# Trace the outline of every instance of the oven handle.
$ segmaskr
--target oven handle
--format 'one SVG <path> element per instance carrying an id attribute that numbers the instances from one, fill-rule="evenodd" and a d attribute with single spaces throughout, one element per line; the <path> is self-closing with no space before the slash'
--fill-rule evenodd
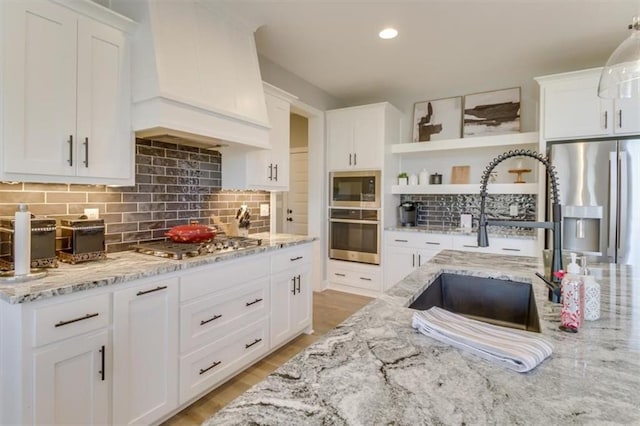
<path id="1" fill-rule="evenodd" d="M 330 219 L 330 222 L 344 223 L 361 224 L 370 224 L 374 225 L 380 223 L 380 221 L 376 220 L 361 220 L 341 219 Z"/>

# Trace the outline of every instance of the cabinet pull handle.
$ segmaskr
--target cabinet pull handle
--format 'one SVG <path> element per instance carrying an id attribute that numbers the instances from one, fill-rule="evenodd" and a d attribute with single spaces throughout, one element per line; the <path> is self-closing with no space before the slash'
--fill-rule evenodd
<path id="1" fill-rule="evenodd" d="M 409 240 L 399 239 L 394 239 L 395 242 L 403 242 L 407 243 L 408 241 Z"/>
<path id="2" fill-rule="evenodd" d="M 412 267 L 415 267 L 415 254 L 412 254 Z"/>
<path id="3" fill-rule="evenodd" d="M 105 347 L 106 346 L 102 345 L 100 350 L 99 351 L 101 355 L 101 369 L 99 372 L 99 373 L 101 376 L 101 381 L 105 381 Z"/>
<path id="4" fill-rule="evenodd" d="M 341 277 L 345 277 L 346 275 L 342 273 L 334 273 L 334 275 L 341 276 Z"/>
<path id="5" fill-rule="evenodd" d="M 222 317 L 221 313 L 220 315 L 215 315 L 212 317 L 206 320 L 202 320 L 200 321 L 200 325 L 202 326 L 206 324 Z"/>
<path id="6" fill-rule="evenodd" d="M 271 162 L 268 168 L 269 168 L 269 176 L 268 178 L 271 182 L 273 179 L 273 166 Z"/>
<path id="7" fill-rule="evenodd" d="M 59 327 L 63 326 L 84 320 L 96 317 L 100 314 L 98 313 L 94 313 L 92 314 L 86 314 L 85 316 L 66 321 L 61 321 L 55 324 L 54 327 Z"/>
<path id="8" fill-rule="evenodd" d="M 258 338 L 253 341 L 253 342 L 249 344 L 245 344 L 245 349 L 247 349 L 262 341 L 262 339 L 260 338 Z"/>
<path id="9" fill-rule="evenodd" d="M 522 251 L 520 249 L 512 248 L 502 248 L 503 251 L 507 251 L 518 252 Z"/>
<path id="10" fill-rule="evenodd" d="M 360 280 L 369 281 L 373 281 L 371 280 L 373 279 L 364 277 L 360 277 L 359 276 Z"/>
<path id="11" fill-rule="evenodd" d="M 465 245 L 467 244 L 463 245 L 463 247 L 472 248 L 478 248 L 478 246 L 476 245 Z"/>
<path id="12" fill-rule="evenodd" d="M 136 296 L 140 296 L 155 292 L 163 290 L 167 288 L 167 286 L 159 286 L 154 289 L 142 291 L 137 292 Z"/>
<path id="13" fill-rule="evenodd" d="M 293 295 L 296 295 L 296 278 L 295 275 L 292 279 L 292 289 L 291 291 Z"/>
<path id="14" fill-rule="evenodd" d="M 618 110 L 618 122 L 619 128 L 622 128 L 622 109 Z"/>
<path id="15" fill-rule="evenodd" d="M 429 245 L 441 245 L 441 243 L 437 242 L 433 242 L 427 241 L 426 244 Z"/>
<path id="16" fill-rule="evenodd" d="M 355 153 L 353 154 L 354 158 L 354 166 L 357 165 L 357 153 Z"/>
<path id="17" fill-rule="evenodd" d="M 257 303 L 258 303 L 263 300 L 262 298 L 258 298 L 256 299 L 252 302 L 246 302 L 246 306 L 248 307 Z"/>
<path id="18" fill-rule="evenodd" d="M 296 256 L 298 257 L 290 258 L 290 261 L 295 261 L 299 260 L 303 258 L 303 256 Z"/>
<path id="19" fill-rule="evenodd" d="M 69 144 L 69 158 L 68 160 L 69 166 L 73 166 L 73 135 L 69 135 L 68 146 Z"/>
<path id="20" fill-rule="evenodd" d="M 352 164 L 352 155 L 350 152 L 349 157 L 349 166 L 353 165 Z"/>
<path id="21" fill-rule="evenodd" d="M 214 368 L 222 363 L 221 361 L 216 361 L 208 367 L 203 369 L 200 369 L 199 374 L 200 375 L 201 375 Z"/>
<path id="22" fill-rule="evenodd" d="M 85 158 L 84 163 L 86 168 L 88 168 L 88 161 L 89 157 L 88 150 L 89 140 L 88 142 L 88 137 L 85 137 L 85 140 L 83 144 L 85 147 Z"/>
<path id="23" fill-rule="evenodd" d="M 299 274 L 297 277 L 297 293 L 300 294 L 301 292 L 301 287 L 300 280 L 301 282 L 301 277 Z"/>
<path id="24" fill-rule="evenodd" d="M 608 129 L 608 111 L 605 111 L 604 114 L 604 128 L 605 130 Z"/>
<path id="25" fill-rule="evenodd" d="M 274 165 L 275 175 L 274 179 L 277 183 L 278 179 L 278 165 L 276 165 L 278 164 Z"/>
<path id="26" fill-rule="evenodd" d="M 418 254 L 418 265 L 420 268 L 421 264 L 421 256 L 422 255 Z"/>

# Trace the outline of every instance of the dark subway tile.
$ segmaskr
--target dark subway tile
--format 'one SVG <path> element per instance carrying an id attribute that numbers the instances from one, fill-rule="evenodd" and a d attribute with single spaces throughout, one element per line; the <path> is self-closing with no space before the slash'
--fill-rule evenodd
<path id="1" fill-rule="evenodd" d="M 148 212 L 137 212 L 135 213 L 123 213 L 122 218 L 122 222 L 133 222 L 148 221 L 152 219 L 152 214 Z"/>

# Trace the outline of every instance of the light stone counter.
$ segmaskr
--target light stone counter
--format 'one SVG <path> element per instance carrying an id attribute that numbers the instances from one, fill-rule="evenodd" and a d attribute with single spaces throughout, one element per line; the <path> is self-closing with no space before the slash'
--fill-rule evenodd
<path id="1" fill-rule="evenodd" d="M 0 284 L 0 300 L 13 304 L 29 302 L 94 288 L 108 286 L 195 267 L 279 249 L 313 241 L 314 237 L 285 234 L 277 234 L 262 233 L 249 235 L 253 238 L 261 238 L 263 242 L 260 246 L 178 260 L 172 260 L 129 251 L 121 252 L 107 255 L 107 259 L 73 265 L 61 263 L 59 267 L 49 269 L 46 277 L 37 280 L 15 284 Z"/>
<path id="2" fill-rule="evenodd" d="M 404 227 L 401 226 L 391 227 L 384 228 L 389 231 L 411 232 L 428 233 L 445 234 L 474 236 L 477 235 L 477 228 L 471 229 L 466 228 L 432 225 L 426 226 Z M 504 227 L 488 226 L 487 230 L 489 236 L 508 238 L 532 239 L 536 239 L 536 234 L 535 230 Z"/>
<path id="3" fill-rule="evenodd" d="M 589 265 L 602 287 L 601 319 L 584 325 L 576 335 L 559 331 L 559 306 L 546 301 L 547 289 L 533 273 L 542 269 L 541 262 L 535 258 L 448 251 L 443 251 L 432 260 L 281 367 L 266 379 L 252 388 L 206 422 L 206 426 L 240 424 L 288 425 L 469 424 L 545 424 L 640 424 L 640 273 L 627 266 L 605 265 Z M 554 345 L 553 355 L 530 373 L 522 374 L 507 370 L 418 333 L 411 326 L 412 311 L 406 307 L 441 271 L 460 272 L 474 275 L 510 278 L 533 283 L 542 329 L 542 335 Z"/>

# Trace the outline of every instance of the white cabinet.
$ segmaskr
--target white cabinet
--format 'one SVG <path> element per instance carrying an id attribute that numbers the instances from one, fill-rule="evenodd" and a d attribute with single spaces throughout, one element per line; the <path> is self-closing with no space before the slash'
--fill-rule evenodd
<path id="1" fill-rule="evenodd" d="M 456 235 L 452 236 L 453 240 L 453 249 L 463 251 L 480 252 L 506 255 L 529 256 L 538 256 L 537 251 L 537 243 L 536 239 L 496 237 L 492 236 L 488 236 L 489 242 L 489 247 L 478 247 L 477 242 L 477 236 L 475 235 Z"/>
<path id="2" fill-rule="evenodd" d="M 632 134 L 640 133 L 640 100 L 620 100 L 602 99 L 598 97 L 597 90 L 601 68 L 591 69 L 536 78 L 540 86 L 541 110 L 541 127 L 544 139 L 549 140 L 558 140 Z"/>
<path id="3" fill-rule="evenodd" d="M 271 262 L 272 275 L 271 280 L 271 327 L 270 331 L 272 348 L 277 347 L 310 326 L 312 321 L 312 290 L 311 259 L 312 249 L 310 245 L 299 247 L 294 247 L 272 255 Z"/>
<path id="4" fill-rule="evenodd" d="M 382 268 L 378 265 L 372 265 L 354 262 L 334 260 L 329 259 L 327 263 L 327 279 L 329 283 L 329 288 L 341 291 L 375 297 L 380 294 L 382 281 Z"/>
<path id="5" fill-rule="evenodd" d="M 33 424 L 110 424 L 110 392 L 113 373 L 107 364 L 109 356 L 106 351 L 110 351 L 109 330 L 105 329 L 97 332 L 54 343 L 34 351 L 33 359 L 34 401 Z"/>
<path id="6" fill-rule="evenodd" d="M 227 149 L 222 149 L 224 160 L 222 164 L 222 171 L 223 187 L 231 189 L 254 189 L 276 191 L 288 191 L 289 187 L 290 120 L 290 104 L 296 97 L 264 82 L 265 92 L 265 98 L 270 126 L 269 137 L 270 149 L 248 151 L 231 147 Z"/>
<path id="7" fill-rule="evenodd" d="M 401 137 L 401 114 L 396 108 L 386 102 L 369 105 L 326 111 L 326 121 L 328 153 L 328 170 L 363 169 L 381 169 L 383 165 L 385 144 L 398 141 Z"/>
<path id="8" fill-rule="evenodd" d="M 118 366 L 114 373 L 114 424 L 132 424 L 151 423 L 178 407 L 178 278 L 146 280 L 126 289 L 115 291 L 114 296 L 114 365 Z"/>
<path id="9" fill-rule="evenodd" d="M 417 268 L 423 265 L 442 250 L 452 248 L 452 239 L 450 235 L 446 234 L 438 234 L 415 232 L 402 232 L 386 231 L 385 236 L 384 269 L 384 290 L 386 291 Z"/>
<path id="10" fill-rule="evenodd" d="M 3 179 L 28 181 L 117 184 L 132 184 L 134 179 L 133 168 L 134 147 L 130 121 L 129 57 L 127 37 L 123 31 L 74 11 L 57 3 L 43 0 L 31 0 L 18 2 L 3 2 L 3 94 L 2 175 Z M 121 18 L 110 14 L 109 24 Z M 94 8 L 88 5 L 84 11 Z"/>

